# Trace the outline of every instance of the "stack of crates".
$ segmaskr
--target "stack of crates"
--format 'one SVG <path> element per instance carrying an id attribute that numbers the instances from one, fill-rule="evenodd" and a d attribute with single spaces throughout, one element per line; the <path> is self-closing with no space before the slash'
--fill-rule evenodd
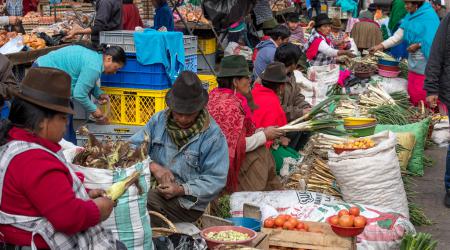
<path id="1" fill-rule="evenodd" d="M 198 45 L 202 50 L 205 55 L 205 59 L 201 54 L 200 50 L 199 49 L 197 53 L 198 59 L 198 67 L 197 65 L 198 70 L 210 70 L 208 63 L 214 70 L 216 59 L 216 52 L 217 42 L 216 38 L 201 39 L 201 37 L 198 41 Z"/>
<path id="2" fill-rule="evenodd" d="M 124 68 L 123 68 L 114 75 L 102 75 L 102 90 L 110 96 L 110 109 L 109 116 L 110 122 L 114 124 L 137 125 L 145 125 L 149 120 L 152 115 L 166 108 L 165 97 L 170 87 L 170 81 L 162 64 L 142 65 L 137 61 L 133 35 L 133 31 L 114 31 L 110 32 L 102 32 L 100 35 L 100 42 L 119 46 L 123 48 L 127 54 L 127 62 Z M 192 68 L 192 71 L 196 72 L 197 58 L 196 52 L 197 48 L 197 37 L 193 36 L 184 36 L 184 45 L 188 67 Z"/>

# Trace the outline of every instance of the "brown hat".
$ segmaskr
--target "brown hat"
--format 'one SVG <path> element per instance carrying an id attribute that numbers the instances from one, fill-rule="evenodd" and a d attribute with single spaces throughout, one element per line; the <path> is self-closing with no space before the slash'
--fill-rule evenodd
<path id="1" fill-rule="evenodd" d="M 342 23 L 340 19 L 338 18 L 334 18 L 332 19 L 331 28 L 334 29 L 340 29 L 338 30 L 342 29 Z"/>
<path id="2" fill-rule="evenodd" d="M 65 72 L 55 68 L 37 67 L 29 70 L 22 82 L 18 91 L 14 91 L 13 95 L 19 98 L 44 108 L 63 113 L 74 114 L 74 112 L 70 105 L 71 89 L 71 77 Z"/>
<path id="3" fill-rule="evenodd" d="M 207 103 L 209 98 L 208 93 L 204 88 L 201 81 L 195 73 L 188 71 L 183 71 L 178 77 L 175 81 L 172 87 L 169 91 L 166 96 L 166 102 L 169 108 L 178 113 L 185 114 L 192 114 L 200 111 L 205 107 Z"/>
<path id="4" fill-rule="evenodd" d="M 280 62 L 274 62 L 270 64 L 269 64 L 263 73 L 261 77 L 262 80 L 265 81 L 272 83 L 283 84 L 287 82 L 288 80 L 286 73 L 286 68 L 284 64 Z"/>

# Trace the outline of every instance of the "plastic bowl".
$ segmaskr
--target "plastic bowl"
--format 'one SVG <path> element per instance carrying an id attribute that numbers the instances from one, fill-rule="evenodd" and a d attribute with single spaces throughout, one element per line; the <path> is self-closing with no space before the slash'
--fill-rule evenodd
<path id="1" fill-rule="evenodd" d="M 398 66 L 390 66 L 386 65 L 378 64 L 378 68 L 379 70 L 392 71 L 400 71 L 400 67 Z"/>
<path id="2" fill-rule="evenodd" d="M 214 226 L 205 229 L 201 231 L 201 237 L 205 239 L 206 242 L 209 249 L 212 249 L 217 246 L 221 244 L 229 245 L 240 244 L 250 246 L 252 241 L 256 238 L 257 234 L 256 232 L 250 229 L 244 227 L 236 226 Z M 237 232 L 244 233 L 249 235 L 249 239 L 238 241 L 221 241 L 209 239 L 207 236 L 208 233 L 214 232 L 229 231 L 227 230 L 232 230 Z"/>
<path id="3" fill-rule="evenodd" d="M 378 65 L 379 64 L 387 66 L 398 66 L 400 62 L 399 61 L 395 61 L 384 59 L 379 59 L 378 61 Z"/>
<path id="4" fill-rule="evenodd" d="M 343 227 L 336 225 L 332 225 L 329 221 L 330 218 L 334 216 L 331 216 L 327 218 L 327 222 L 331 227 L 333 231 L 333 232 L 342 237 L 355 237 L 362 233 L 364 231 L 365 227 Z"/>
<path id="5" fill-rule="evenodd" d="M 344 121 L 344 126 L 361 126 L 370 124 L 377 121 L 376 120 L 375 118 L 355 117 L 348 117 L 343 119 Z"/>
<path id="6" fill-rule="evenodd" d="M 231 222 L 236 226 L 240 226 L 259 232 L 261 228 L 261 222 L 257 220 L 252 218 L 242 217 L 234 217 L 225 219 Z"/>
<path id="7" fill-rule="evenodd" d="M 391 71 L 379 69 L 378 72 L 379 75 L 385 77 L 389 78 L 393 78 L 397 77 L 400 73 L 402 71 Z"/>

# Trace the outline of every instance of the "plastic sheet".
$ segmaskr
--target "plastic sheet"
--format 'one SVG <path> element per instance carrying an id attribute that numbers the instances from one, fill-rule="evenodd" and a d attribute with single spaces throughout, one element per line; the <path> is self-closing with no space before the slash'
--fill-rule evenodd
<path id="1" fill-rule="evenodd" d="M 203 0 L 202 7 L 205 18 L 211 21 L 215 29 L 222 30 L 228 28 L 232 24 L 240 20 L 248 14 L 252 9 L 257 0 Z"/>

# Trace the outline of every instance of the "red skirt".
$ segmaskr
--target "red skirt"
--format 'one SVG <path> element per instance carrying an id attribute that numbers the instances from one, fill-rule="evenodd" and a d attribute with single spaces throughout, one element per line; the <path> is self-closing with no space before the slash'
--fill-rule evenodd
<path id="1" fill-rule="evenodd" d="M 419 102 L 422 101 L 426 104 L 426 96 L 427 96 L 426 92 L 423 88 L 424 85 L 425 75 L 420 74 L 410 71 L 408 73 L 408 93 L 410 97 L 410 101 L 414 106 L 418 106 Z"/>

